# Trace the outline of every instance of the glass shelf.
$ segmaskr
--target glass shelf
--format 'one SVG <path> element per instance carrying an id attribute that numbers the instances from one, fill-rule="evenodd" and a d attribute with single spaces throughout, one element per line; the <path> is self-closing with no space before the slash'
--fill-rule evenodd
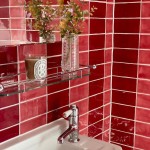
<path id="1" fill-rule="evenodd" d="M 12 75 L 0 77 L 0 97 L 5 96 L 10 96 L 16 94 L 25 92 L 39 88 L 46 86 L 48 86 L 56 84 L 78 78 L 83 78 L 81 77 L 90 75 L 90 69 L 96 69 L 96 65 L 89 66 L 81 65 L 80 64 L 80 68 L 77 70 L 72 72 L 62 73 L 61 70 L 61 66 L 54 67 L 52 68 L 48 68 L 47 73 L 48 71 L 48 74 L 46 78 L 42 79 L 26 80 L 25 78 L 23 81 L 22 77 L 26 78 L 26 74 L 25 73 L 21 73 L 14 75 Z M 20 81 L 17 79 L 21 79 Z"/>

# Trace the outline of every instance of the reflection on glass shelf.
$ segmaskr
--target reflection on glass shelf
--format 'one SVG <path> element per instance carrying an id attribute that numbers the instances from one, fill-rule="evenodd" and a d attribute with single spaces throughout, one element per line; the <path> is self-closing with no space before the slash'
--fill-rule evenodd
<path id="1" fill-rule="evenodd" d="M 35 89 L 40 88 L 45 86 L 49 86 L 55 84 L 56 84 L 70 80 L 78 78 L 82 78 L 84 76 L 88 76 L 90 73 L 90 69 L 96 69 L 96 66 L 94 65 L 90 66 L 80 65 L 80 69 L 72 72 L 63 73 L 61 72 L 61 68 L 60 66 L 51 68 L 48 68 L 47 73 L 48 71 L 48 74 L 46 78 L 37 79 L 33 80 L 21 80 L 22 75 L 23 76 L 27 76 L 26 75 L 25 73 L 21 73 L 14 75 L 0 77 L 0 96 L 9 96 L 14 94 L 26 92 Z M 20 80 L 18 80 L 19 78 Z"/>

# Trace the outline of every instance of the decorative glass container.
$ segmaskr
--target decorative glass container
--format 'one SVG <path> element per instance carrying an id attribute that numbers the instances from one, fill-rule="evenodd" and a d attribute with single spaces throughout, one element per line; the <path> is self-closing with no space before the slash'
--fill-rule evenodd
<path id="1" fill-rule="evenodd" d="M 78 35 L 74 34 L 68 34 L 70 35 L 66 35 L 62 40 L 62 58 L 61 62 L 62 72 L 69 72 L 74 71 L 79 69 L 79 42 Z"/>

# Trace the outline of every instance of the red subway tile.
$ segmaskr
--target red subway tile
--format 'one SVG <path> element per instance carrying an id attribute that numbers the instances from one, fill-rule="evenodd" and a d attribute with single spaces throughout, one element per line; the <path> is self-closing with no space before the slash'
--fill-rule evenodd
<path id="1" fill-rule="evenodd" d="M 113 129 L 127 132 L 134 133 L 134 121 L 123 119 L 115 117 L 112 117 L 112 118 L 111 122 L 112 120 L 111 127 Z"/>
<path id="2" fill-rule="evenodd" d="M 79 130 L 81 130 L 87 127 L 88 125 L 88 115 L 86 114 L 80 117 L 79 118 Z"/>
<path id="3" fill-rule="evenodd" d="M 9 0 L 4 0 L 6 1 L 0 1 L 0 5 L 1 7 L 4 6 L 9 6 Z"/>
<path id="4" fill-rule="evenodd" d="M 110 117 L 109 117 L 105 119 L 104 118 L 103 124 L 104 122 L 103 129 L 104 127 L 104 132 L 109 129 L 110 129 Z"/>
<path id="5" fill-rule="evenodd" d="M 99 94 L 95 96 L 89 98 L 89 110 L 95 109 L 103 105 L 103 93 Z"/>
<path id="6" fill-rule="evenodd" d="M 14 40 L 25 41 L 26 39 L 26 33 L 25 29 L 23 30 L 24 29 L 20 30 L 11 30 L 11 36 L 12 40 Z"/>
<path id="7" fill-rule="evenodd" d="M 108 91 L 103 94 L 104 100 L 103 99 L 104 103 L 105 104 L 110 103 L 111 99 L 110 95 L 111 97 L 111 93 L 112 92 Z"/>
<path id="8" fill-rule="evenodd" d="M 138 72 L 138 74 L 139 78 L 150 79 L 150 71 L 149 73 L 150 67 L 149 66 L 139 65 Z"/>
<path id="9" fill-rule="evenodd" d="M 79 39 L 79 51 L 84 51 L 88 50 L 88 36 L 80 36 Z"/>
<path id="10" fill-rule="evenodd" d="M 150 81 L 142 80 L 139 79 L 138 82 L 138 92 L 143 93 L 150 94 Z"/>
<path id="11" fill-rule="evenodd" d="M 85 129 L 81 131 L 80 130 L 80 135 L 83 135 L 88 136 L 88 128 Z"/>
<path id="12" fill-rule="evenodd" d="M 89 38 L 89 49 L 91 50 L 96 49 L 100 49 L 104 48 L 104 46 L 105 36 L 103 35 L 90 35 Z"/>
<path id="13" fill-rule="evenodd" d="M 39 115 L 47 113 L 46 112 L 46 97 L 41 97 L 43 98 L 39 98 L 35 100 L 31 100 L 31 101 L 20 104 L 20 117 L 21 119 L 19 120 L 23 121 L 28 119 Z"/>
<path id="14" fill-rule="evenodd" d="M 100 134 L 95 137 L 94 138 L 98 140 L 102 140 L 102 134 Z"/>
<path id="15" fill-rule="evenodd" d="M 10 30 L 0 30 L 0 40 L 4 40 L 9 41 L 11 40 L 11 35 Z M 5 45 L 3 42 L 2 45 Z"/>
<path id="16" fill-rule="evenodd" d="M 112 115 L 114 116 L 130 119 L 134 119 L 135 113 L 135 108 L 133 107 L 122 105 L 117 104 L 113 104 L 112 107 Z"/>
<path id="17" fill-rule="evenodd" d="M 13 0 L 14 1 L 10 1 L 10 6 L 19 6 L 23 5 L 24 7 L 25 0 Z M 26 0 L 27 1 L 29 0 Z"/>
<path id="18" fill-rule="evenodd" d="M 19 106 L 18 105 L 16 106 L 11 107 L 4 109 L 0 110 L 0 120 L 1 124 L 0 125 L 0 129 L 3 129 L 14 125 L 19 123 Z"/>
<path id="19" fill-rule="evenodd" d="M 136 97 L 136 93 L 132 93 L 123 91 L 112 90 L 112 101 L 116 103 L 124 104 L 128 105 L 135 106 Z"/>
<path id="20" fill-rule="evenodd" d="M 150 51 L 142 50 L 140 50 L 139 53 L 139 63 L 146 64 L 150 64 L 150 58 L 149 60 L 150 55 Z"/>
<path id="21" fill-rule="evenodd" d="M 9 14 L 9 7 L 1 7 L 0 10 L 0 18 L 9 18 L 10 17 Z"/>
<path id="22" fill-rule="evenodd" d="M 6 19 L 0 18 L 0 29 L 9 29 L 10 27 L 10 19 Z"/>
<path id="23" fill-rule="evenodd" d="M 107 18 L 113 18 L 113 4 L 107 4 L 107 8 L 106 15 Z"/>
<path id="24" fill-rule="evenodd" d="M 139 40 L 139 35 L 125 34 L 115 34 L 114 37 L 114 47 L 125 48 L 138 48 Z"/>
<path id="25" fill-rule="evenodd" d="M 125 78 L 117 77 L 113 77 L 112 84 L 113 89 L 125 90 L 130 91 L 136 91 L 136 79 Z"/>
<path id="26" fill-rule="evenodd" d="M 150 20 L 148 19 L 141 19 L 141 33 L 150 33 L 150 27 L 149 29 L 150 24 Z"/>
<path id="27" fill-rule="evenodd" d="M 65 106 L 69 104 L 69 90 L 64 90 L 64 91 L 49 95 L 48 98 L 48 111 L 50 111 L 61 107 Z"/>
<path id="28" fill-rule="evenodd" d="M 111 69 L 112 71 L 111 63 L 107 64 L 105 64 L 105 78 L 107 76 L 111 76 Z"/>
<path id="29" fill-rule="evenodd" d="M 136 108 L 136 120 L 145 122 L 149 123 L 150 119 L 150 110 L 143 109 L 139 108 Z"/>
<path id="30" fill-rule="evenodd" d="M 79 56 L 79 63 L 82 65 L 88 65 L 89 61 L 89 53 L 87 52 L 83 52 L 85 53 L 80 53 Z"/>
<path id="31" fill-rule="evenodd" d="M 139 0 L 114 0 L 117 2 L 137 2 Z"/>
<path id="32" fill-rule="evenodd" d="M 150 100 L 150 95 L 138 94 L 137 97 L 137 106 L 146 108 L 150 109 L 150 103 L 149 98 Z"/>
<path id="33" fill-rule="evenodd" d="M 90 2 L 90 6 L 92 9 L 93 6 L 97 8 L 97 11 L 96 9 L 92 16 L 93 17 L 101 18 L 105 18 L 106 13 L 105 15 L 106 11 L 106 4 L 105 3 L 95 2 Z"/>
<path id="34" fill-rule="evenodd" d="M 111 141 L 114 142 L 126 145 L 133 146 L 133 142 L 134 136 L 133 134 L 130 134 L 118 131 L 114 130 L 111 130 Z"/>
<path id="35" fill-rule="evenodd" d="M 136 134 L 145 136 L 150 137 L 150 124 L 143 123 L 137 122 L 136 123 Z"/>
<path id="36" fill-rule="evenodd" d="M 89 61 L 90 65 L 99 64 L 104 63 L 104 50 L 99 50 L 95 51 L 90 51 L 89 56 Z"/>
<path id="37" fill-rule="evenodd" d="M 111 87 L 111 77 L 108 77 L 104 79 L 104 90 L 109 90 Z"/>
<path id="38" fill-rule="evenodd" d="M 150 144 L 149 138 L 146 138 L 139 136 L 136 135 L 135 138 L 135 145 L 134 146 L 141 149 L 148 150 L 149 148 L 149 142 Z"/>
<path id="39" fill-rule="evenodd" d="M 20 124 L 20 133 L 22 134 L 32 130 L 46 124 L 46 115 L 42 115 L 42 116 L 37 117 L 33 119 L 27 121 Z"/>
<path id="40" fill-rule="evenodd" d="M 118 18 L 129 18 L 136 17 L 140 17 L 140 3 L 126 3 L 124 4 L 116 4 L 115 7 L 115 17 Z"/>
<path id="41" fill-rule="evenodd" d="M 99 65 L 98 67 L 98 64 L 96 69 L 92 69 L 89 77 L 90 81 L 102 78 L 104 77 L 104 65 Z"/>
<path id="42" fill-rule="evenodd" d="M 98 33 L 105 33 L 105 20 L 103 19 L 92 19 L 91 17 L 90 22 L 90 32 L 91 34 Z"/>
<path id="43" fill-rule="evenodd" d="M 25 12 L 24 7 L 10 7 L 10 17 L 14 18 L 12 17 L 17 18 L 25 17 Z"/>
<path id="44" fill-rule="evenodd" d="M 11 19 L 11 29 L 25 29 L 25 23 L 24 19 Z M 20 40 L 19 37 L 18 40 Z"/>
<path id="45" fill-rule="evenodd" d="M 90 96 L 96 94 L 97 94 L 103 91 L 104 83 L 104 79 L 100 79 L 102 80 L 93 81 L 89 83 L 89 94 Z"/>
<path id="46" fill-rule="evenodd" d="M 71 103 L 82 99 L 85 98 L 89 97 L 88 96 L 89 86 L 89 84 L 84 84 L 86 85 L 81 85 L 70 89 L 70 101 Z"/>
<path id="47" fill-rule="evenodd" d="M 104 116 L 105 118 L 109 116 L 110 116 L 110 111 L 111 109 L 110 104 L 106 104 L 108 105 L 104 106 L 103 110 L 104 108 Z"/>
<path id="48" fill-rule="evenodd" d="M 99 121 L 99 120 L 103 119 L 103 107 L 99 108 L 90 112 L 89 113 L 89 120 L 88 124 L 90 125 L 94 123 Z"/>
<path id="49" fill-rule="evenodd" d="M 112 49 L 109 49 L 105 50 L 105 63 L 113 61 L 112 60 Z"/>
<path id="50" fill-rule="evenodd" d="M 134 77 L 136 78 L 137 76 L 137 65 L 130 64 L 118 63 L 113 63 L 113 75 L 121 76 Z"/>
<path id="51" fill-rule="evenodd" d="M 19 135 L 19 126 L 18 125 L 13 127 L 12 127 L 8 129 L 1 131 L 0 132 L 0 142 L 3 142 L 10 139 L 15 137 Z"/>
<path id="52" fill-rule="evenodd" d="M 112 43 L 113 43 L 112 39 L 113 37 L 112 36 L 114 35 L 110 34 L 106 34 L 105 43 L 106 41 L 106 48 L 108 48 L 112 47 Z"/>
<path id="53" fill-rule="evenodd" d="M 137 63 L 138 54 L 138 50 L 133 50 L 127 49 L 129 50 L 123 49 L 114 49 L 114 53 L 113 57 L 114 61 L 121 62 L 136 63 Z"/>
<path id="54" fill-rule="evenodd" d="M 149 44 L 150 36 L 150 35 L 141 35 L 140 38 L 140 48 L 149 49 L 150 47 L 150 42 Z"/>
<path id="55" fill-rule="evenodd" d="M 117 33 L 139 33 L 140 19 L 115 19 L 114 26 L 114 32 Z"/>
<path id="56" fill-rule="evenodd" d="M 39 42 L 39 35 L 38 31 L 26 31 L 26 35 L 27 41 L 32 42 Z"/>
<path id="57" fill-rule="evenodd" d="M 106 19 L 106 33 L 112 33 L 112 28 L 113 30 L 112 26 L 113 28 L 113 20 L 111 19 Z"/>
<path id="58" fill-rule="evenodd" d="M 110 140 L 109 139 L 110 135 L 110 131 L 109 130 L 107 131 L 102 134 L 103 138 L 103 141 L 109 142 Z"/>
<path id="59" fill-rule="evenodd" d="M 142 16 L 140 17 L 149 17 L 150 15 L 150 3 L 142 3 L 142 15 L 141 13 Z"/>
<path id="60" fill-rule="evenodd" d="M 101 133 L 102 133 L 103 128 L 102 130 L 103 122 L 104 121 L 101 121 L 97 123 L 92 125 L 89 127 L 88 128 L 88 135 L 89 137 L 93 137 Z"/>

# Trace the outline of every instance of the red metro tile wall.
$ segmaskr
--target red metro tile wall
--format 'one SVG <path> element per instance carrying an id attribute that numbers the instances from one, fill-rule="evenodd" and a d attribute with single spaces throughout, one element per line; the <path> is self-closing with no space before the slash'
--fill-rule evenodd
<path id="1" fill-rule="evenodd" d="M 80 133 L 99 139 L 109 141 L 110 125 L 110 109 L 111 105 L 110 101 L 111 91 L 111 86 L 112 44 L 112 39 L 113 5 L 112 1 L 94 1 L 86 3 L 89 10 L 94 4 L 98 9 L 86 22 L 86 27 L 84 32 L 79 37 L 80 63 L 87 65 L 97 64 L 97 69 L 92 71 L 90 76 L 50 86 L 11 96 L 5 97 L 0 97 L 0 142 L 4 142 L 10 139 L 52 122 L 60 118 L 63 112 L 67 110 L 71 104 L 78 104 L 80 111 Z M 26 51 L 30 51 L 30 53 L 46 54 L 48 58 L 48 62 L 56 62 L 60 63 L 61 57 L 61 42 L 57 38 L 57 42 L 52 44 L 24 44 L 16 46 L 14 45 L 9 46 L 8 43 L 3 42 L 4 46 L 0 46 L 0 75 L 11 75 L 25 71 L 24 55 Z M 19 26 L 22 28 L 20 17 L 13 18 L 18 11 L 18 5 L 25 0 L 6 0 L 4 1 L 0 1 L 0 37 L 6 36 L 5 39 L 13 41 L 14 40 L 10 37 L 15 34 L 6 34 L 5 31 L 10 33 L 15 32 L 16 39 L 20 39 L 20 36 L 24 36 L 22 32 L 16 33 L 16 29 L 11 28 L 10 25 L 19 30 Z M 15 81 L 24 79 L 24 75 L 14 79 Z M 35 38 L 39 38 L 36 34 L 32 34 Z M 25 34 L 28 38 L 28 29 Z M 8 14 L 8 9 L 12 10 Z M 12 17 L 14 22 L 12 24 Z M 35 32 L 33 30 L 30 34 Z M 9 7 L 5 7 L 9 5 Z"/>
<path id="2" fill-rule="evenodd" d="M 150 77 L 149 73 L 150 67 L 150 60 L 149 62 L 150 51 L 150 1 L 146 0 L 116 0 L 115 6 L 114 19 L 114 42 L 113 59 L 112 98 L 112 109 L 111 118 L 112 116 L 111 125 L 111 142 L 119 144 L 122 146 L 123 150 L 149 150 L 150 140 L 150 84 Z"/>

